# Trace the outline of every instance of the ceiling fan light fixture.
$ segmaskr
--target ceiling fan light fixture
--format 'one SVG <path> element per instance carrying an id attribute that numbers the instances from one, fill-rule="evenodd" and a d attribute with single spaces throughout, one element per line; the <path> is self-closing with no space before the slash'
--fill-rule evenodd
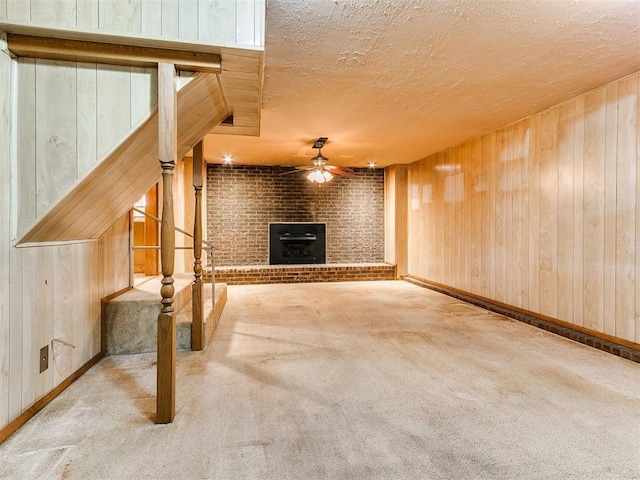
<path id="1" fill-rule="evenodd" d="M 334 177 L 330 172 L 324 171 L 319 170 L 321 169 L 314 169 L 307 175 L 307 179 L 312 182 L 320 184 L 328 182 Z"/>

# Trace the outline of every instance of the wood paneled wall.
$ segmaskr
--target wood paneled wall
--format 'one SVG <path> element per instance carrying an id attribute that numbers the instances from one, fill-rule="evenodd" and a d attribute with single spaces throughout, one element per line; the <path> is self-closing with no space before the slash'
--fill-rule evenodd
<path id="1" fill-rule="evenodd" d="M 638 168 L 640 145 L 639 120 L 640 74 L 634 74 L 476 139 L 409 165 L 408 194 L 409 274 L 632 342 L 640 343 L 640 174 Z"/>
<path id="2" fill-rule="evenodd" d="M 16 236 L 20 237 L 115 147 L 123 141 L 133 130 L 150 116 L 157 104 L 157 75 L 155 69 L 89 64 L 45 60 L 19 59 L 18 111 L 19 195 Z M 65 28 L 96 29 L 108 32 L 137 34 L 221 45 L 264 46 L 265 0 L 226 0 L 222 3 L 203 0 L 60 0 L 53 2 L 38 0 L 2 0 L 0 4 L 0 19 Z"/>
<path id="3" fill-rule="evenodd" d="M 2 270 L 2 295 L 0 313 L 0 428 L 5 426 L 100 352 L 100 299 L 130 285 L 129 236 L 129 218 L 125 215 L 99 240 L 49 246 L 22 248 L 11 247 L 7 225 L 3 224 L 0 229 L 3 241 L 0 245 L 0 266 Z M 39 349 L 46 345 L 50 347 L 49 369 L 39 374 Z M 73 344 L 75 349 L 53 340 L 58 339 Z M 10 190 L 2 184 L 2 192 Z"/>
<path id="4" fill-rule="evenodd" d="M 17 110 L 18 118 L 19 192 L 17 233 L 20 237 L 99 163 L 110 151 L 124 140 L 140 123 L 148 118 L 156 107 L 157 74 L 155 69 L 134 68 L 44 60 L 18 59 L 18 97 Z"/>
<path id="5" fill-rule="evenodd" d="M 407 257 L 408 251 L 407 226 L 407 165 L 392 165 L 385 170 L 384 184 L 385 220 L 385 262 L 397 265 L 395 274 L 399 277 L 407 274 Z"/>
<path id="6" fill-rule="evenodd" d="M 98 353 L 100 346 L 100 299 L 130 285 L 129 220 L 125 215 L 99 240 L 14 249 L 12 243 L 17 225 L 26 226 L 88 171 L 135 127 L 147 118 L 155 106 L 155 70 L 23 59 L 18 64 L 17 130 L 12 120 L 11 58 L 0 52 L 0 171 L 11 173 L 0 176 L 0 429 L 6 426 Z M 90 0 L 84 1 L 0 0 L 0 19 L 54 26 L 147 34 L 172 39 L 192 39 L 201 42 L 250 45 L 264 45 L 264 1 L 242 0 L 221 2 L 170 0 Z M 38 374 L 38 350 L 45 345 L 51 346 L 49 370 Z M 12 195 L 11 177 L 24 203 L 19 214 Z M 76 346 L 75 349 L 51 341 L 58 338 Z M 232 12 L 236 23 L 227 21 Z"/>
<path id="7" fill-rule="evenodd" d="M 264 46 L 265 0 L 227 0 L 221 1 L 199 0 L 38 0 L 0 0 L 0 19 L 5 19 L 63 28 L 97 29 L 109 32 L 142 34 L 146 36 L 185 40 L 217 45 L 238 46 Z"/>

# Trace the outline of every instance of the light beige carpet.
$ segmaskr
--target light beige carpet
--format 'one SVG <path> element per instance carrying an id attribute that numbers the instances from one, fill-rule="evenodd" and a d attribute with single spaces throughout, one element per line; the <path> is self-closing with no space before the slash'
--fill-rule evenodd
<path id="1" fill-rule="evenodd" d="M 371 282 L 229 287 L 227 304 L 212 345 L 205 351 L 178 355 L 177 414 L 173 425 L 155 426 L 155 354 L 105 358 L 0 447 L 0 478 L 25 479 L 502 479 L 640 479 L 640 365 L 567 340 L 407 283 Z"/>

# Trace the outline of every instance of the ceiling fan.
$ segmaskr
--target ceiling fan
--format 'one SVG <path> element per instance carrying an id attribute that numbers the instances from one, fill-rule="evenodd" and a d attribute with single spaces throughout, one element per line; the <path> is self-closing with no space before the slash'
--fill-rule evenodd
<path id="1" fill-rule="evenodd" d="M 329 160 L 327 157 L 323 156 L 321 151 L 328 139 L 327 137 L 319 137 L 314 143 L 312 147 L 318 149 L 318 154 L 311 159 L 313 166 L 309 167 L 301 166 L 295 168 L 297 169 L 282 174 L 287 174 L 302 171 L 310 171 L 306 176 L 309 181 L 320 184 L 330 182 L 335 174 L 341 176 L 351 179 L 356 178 L 353 172 L 349 169 L 342 169 L 338 167 L 327 164 Z"/>

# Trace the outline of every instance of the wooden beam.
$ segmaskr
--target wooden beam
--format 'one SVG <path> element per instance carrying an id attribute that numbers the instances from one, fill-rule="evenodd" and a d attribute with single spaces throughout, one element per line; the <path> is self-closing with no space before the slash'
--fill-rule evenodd
<path id="1" fill-rule="evenodd" d="M 204 304 L 202 278 L 202 244 L 203 246 L 202 211 L 203 167 L 204 163 L 203 150 L 203 142 L 202 140 L 194 146 L 193 153 L 193 166 L 192 164 L 194 195 L 195 195 L 193 249 L 194 255 L 194 282 L 192 285 L 192 313 L 191 346 L 192 350 L 197 351 L 201 350 L 205 347 L 204 330 Z"/>
<path id="2" fill-rule="evenodd" d="M 156 47 L 121 44 L 102 43 L 93 41 L 75 40 L 8 33 L 7 38 L 8 48 L 11 53 L 19 57 L 38 58 L 78 62 L 93 63 L 146 67 L 155 67 L 158 62 L 173 63 L 178 70 L 211 73 L 221 73 L 220 55 L 216 53 L 207 53 Z"/>
<path id="3" fill-rule="evenodd" d="M 174 282 L 173 275 L 175 251 L 175 229 L 172 185 L 175 165 L 177 160 L 177 98 L 175 82 L 175 66 L 170 63 L 159 63 L 158 68 L 158 138 L 159 158 L 162 169 L 163 189 L 163 206 L 161 232 L 161 269 L 163 274 L 161 293 L 163 306 L 158 318 L 157 349 L 157 396 L 156 423 L 161 424 L 171 423 L 175 415 L 175 379 L 176 357 L 176 323 L 173 308 Z"/>

